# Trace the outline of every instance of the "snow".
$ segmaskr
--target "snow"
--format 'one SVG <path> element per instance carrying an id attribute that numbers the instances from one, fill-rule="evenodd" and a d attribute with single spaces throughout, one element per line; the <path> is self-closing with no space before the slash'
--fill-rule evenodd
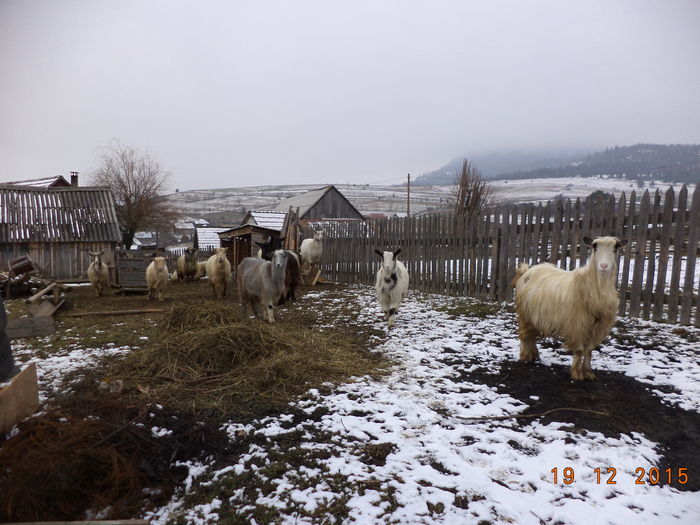
<path id="1" fill-rule="evenodd" d="M 368 523 L 475 523 L 479 522 L 532 524 L 549 523 L 694 523 L 700 516 L 700 498 L 697 493 L 682 492 L 668 486 L 635 485 L 637 467 L 651 468 L 660 457 L 657 445 L 638 433 L 613 438 L 558 422 L 543 424 L 535 420 L 468 421 L 464 418 L 516 414 L 527 407 L 521 402 L 481 384 L 464 383 L 462 372 L 486 365 L 496 369 L 500 362 L 514 359 L 518 346 L 513 315 L 503 312 L 485 319 L 455 317 L 434 309 L 445 299 L 414 294 L 402 305 L 395 329 L 378 350 L 400 363 L 389 377 L 378 381 L 365 376 L 335 389 L 330 396 L 314 391 L 296 405 L 309 414 L 322 405 L 328 412 L 317 422 L 304 421 L 290 428 L 291 416 L 268 417 L 246 427 L 231 423 L 227 429 L 232 438 L 240 432 L 255 432 L 270 436 L 298 431 L 310 436 L 309 428 L 336 436 L 331 443 L 304 442 L 299 446 L 310 451 L 328 449 L 331 457 L 319 461 L 320 476 L 294 468 L 275 480 L 275 492 L 259 496 L 255 503 L 280 509 L 283 523 L 311 522 L 294 511 L 300 507 L 308 513 L 323 509 L 326 503 L 338 497 L 325 478 L 339 474 L 355 485 L 379 480 L 378 489 L 344 493 L 350 512 L 347 522 Z M 674 354 L 670 360 L 667 348 L 623 351 L 607 343 L 594 360 L 594 368 L 621 371 L 641 381 L 672 386 L 675 393 L 656 392 L 665 402 L 700 412 L 700 370 L 695 346 L 671 334 L 672 326 L 625 319 L 641 333 L 650 328 L 662 332 Z M 265 464 L 267 451 L 256 445 L 233 466 L 208 465 L 208 474 L 216 480 L 251 468 L 261 480 L 266 480 L 263 470 L 249 466 L 253 457 Z M 357 286 L 353 291 L 365 319 L 384 331 L 385 327 L 370 288 Z M 362 462 L 358 444 L 394 444 L 384 466 Z M 229 494 L 230 502 L 245 516 L 253 510 L 240 491 Z M 571 355 L 542 352 L 544 363 L 570 363 Z M 163 523 L 171 516 L 172 505 L 148 517 L 155 523 Z M 570 486 L 563 483 L 563 468 L 574 468 L 575 480 Z M 465 358 L 446 365 L 444 358 L 446 348 Z M 192 523 L 216 523 L 217 512 L 200 516 Z M 604 484 L 610 466 L 617 468 L 616 485 Z M 295 482 L 300 476 L 319 481 L 301 490 Z M 323 293 L 306 294 L 302 300 L 314 304 L 323 299 Z M 206 474 L 199 464 L 187 480 Z M 603 483 L 598 483 L 595 468 L 602 468 Z M 558 468 L 559 483 L 554 484 L 552 469 Z M 461 497 L 468 505 L 454 504 Z M 324 303 L 325 308 L 333 307 L 333 301 Z"/>
<path id="2" fill-rule="evenodd" d="M 700 522 L 700 494 L 664 486 L 635 484 L 637 467 L 654 467 L 663 453 L 658 444 L 636 432 L 611 437 L 555 420 L 546 424 L 534 419 L 469 420 L 473 418 L 519 414 L 529 405 L 491 387 L 468 379 L 470 370 L 498 371 L 501 364 L 515 359 L 518 352 L 515 316 L 504 310 L 484 318 L 451 315 L 445 307 L 454 299 L 411 292 L 398 313 L 396 327 L 388 333 L 372 288 L 353 285 L 342 298 L 321 289 L 300 297 L 299 305 L 332 312 L 353 299 L 362 322 L 388 335 L 375 350 L 399 363 L 385 378 L 357 377 L 327 393 L 313 388 L 292 407 L 308 414 L 323 408 L 323 417 L 298 421 L 291 412 L 243 424 L 231 420 L 224 427 L 232 442 L 252 433 L 269 440 L 297 431 L 301 437 L 296 447 L 303 453 L 319 455 L 315 462 L 290 468 L 274 478 L 267 478 L 270 449 L 256 440 L 231 464 L 219 464 L 213 460 L 177 462 L 174 466 L 185 467 L 189 474 L 169 504 L 143 516 L 155 525 L 171 520 L 203 525 L 217 523 L 228 505 L 253 524 L 256 505 L 279 510 L 282 523 L 317 523 L 334 501 L 344 501 L 350 512 L 344 522 L 417 524 L 438 523 L 538 524 L 542 523 L 685 524 Z M 692 337 L 677 336 L 678 326 L 624 318 L 620 329 L 628 330 L 628 346 L 610 340 L 594 356 L 593 369 L 622 373 L 652 387 L 653 393 L 664 403 L 700 413 L 700 367 L 697 341 L 700 329 L 683 327 Z M 65 381 L 69 372 L 93 366 L 102 356 L 129 353 L 130 347 L 87 348 L 77 344 L 46 357 L 23 342 L 12 343 L 18 360 L 37 360 L 42 401 L 71 385 Z M 240 487 L 196 503 L 186 503 L 186 496 L 198 489 L 246 473 L 272 488 L 253 497 Z M 383 464 L 363 461 L 363 449 L 384 444 L 390 449 Z M 570 364 L 571 354 L 547 349 L 540 352 L 543 365 Z M 327 331 L 346 321 L 339 312 L 334 320 L 322 320 L 318 328 Z M 169 435 L 169 429 L 148 425 L 153 439 Z M 608 466 L 617 469 L 616 485 L 606 484 Z M 564 468 L 575 471 L 574 483 L 564 484 Z M 335 475 L 347 480 L 343 490 L 331 481 Z M 603 481 L 598 483 L 595 468 L 601 468 Z M 320 434 L 333 436 L 321 442 L 314 438 Z M 553 483 L 555 467 L 559 480 Z M 532 402 L 540 397 L 533 391 Z"/>

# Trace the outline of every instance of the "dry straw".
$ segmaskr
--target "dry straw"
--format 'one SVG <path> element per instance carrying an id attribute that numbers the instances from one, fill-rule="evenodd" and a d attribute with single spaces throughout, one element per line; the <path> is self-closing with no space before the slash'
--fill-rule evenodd
<path id="1" fill-rule="evenodd" d="M 114 373 L 158 402 L 173 407 L 192 410 L 216 409 L 225 412 L 246 412 L 246 408 L 262 403 L 285 403 L 309 389 L 325 382 L 337 382 L 353 376 L 381 373 L 387 364 L 385 359 L 366 350 L 367 337 L 339 328 L 322 330 L 313 325 L 313 317 L 301 312 L 286 312 L 285 322 L 271 324 L 248 318 L 242 319 L 237 308 L 208 300 L 197 305 L 174 305 L 159 324 L 153 342 L 143 349 L 132 353 L 118 365 Z"/>

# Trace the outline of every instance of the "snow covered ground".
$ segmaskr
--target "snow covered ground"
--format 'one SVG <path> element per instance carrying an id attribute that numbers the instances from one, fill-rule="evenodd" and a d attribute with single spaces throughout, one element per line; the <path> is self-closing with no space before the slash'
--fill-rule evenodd
<path id="1" fill-rule="evenodd" d="M 479 374 L 498 373 L 502 364 L 516 360 L 518 344 L 513 314 L 504 311 L 482 317 L 450 313 L 451 299 L 413 293 L 400 309 L 397 326 L 376 349 L 400 363 L 389 376 L 377 381 L 365 376 L 325 393 L 312 391 L 285 414 L 242 425 L 232 422 L 225 427 L 233 443 L 249 435 L 258 438 L 235 464 L 188 464 L 191 476 L 169 505 L 147 516 L 157 524 L 179 516 L 189 523 L 215 523 L 232 510 L 256 524 L 262 515 L 287 523 L 333 523 L 339 507 L 346 508 L 344 522 L 367 523 L 497 523 L 539 524 L 638 523 L 700 523 L 700 493 L 635 481 L 642 467 L 647 473 L 665 453 L 661 446 L 638 431 L 613 435 L 577 427 L 555 414 L 548 418 L 472 420 L 468 419 L 519 414 L 541 399 L 535 390 L 526 403 L 478 380 Z M 700 330 L 624 319 L 592 361 L 598 374 L 625 375 L 644 385 L 650 385 L 653 402 L 697 415 L 700 410 L 700 372 L 698 343 Z M 359 286 L 346 289 L 345 296 L 329 295 L 326 290 L 306 294 L 300 301 L 325 312 L 325 331 L 348 321 L 337 307 L 356 300 L 361 322 L 385 329 L 371 288 Z M 545 348 L 541 352 L 544 367 L 569 366 L 571 358 L 565 351 Z M 281 450 L 309 460 L 280 466 L 274 462 Z M 674 477 L 700 475 L 676 464 L 669 473 Z M 210 489 L 211 497 L 193 502 L 190 493 Z M 565 468 L 571 468 L 575 479 L 569 484 L 564 483 Z M 607 484 L 609 467 L 616 469 L 615 484 Z M 520 380 L 511 373 L 500 380 L 502 385 Z M 574 391 L 587 386 L 567 382 L 565 387 Z"/>

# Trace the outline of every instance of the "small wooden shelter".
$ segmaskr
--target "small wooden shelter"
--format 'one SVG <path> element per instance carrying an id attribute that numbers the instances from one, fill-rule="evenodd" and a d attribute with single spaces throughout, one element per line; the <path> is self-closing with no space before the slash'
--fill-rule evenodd
<path id="1" fill-rule="evenodd" d="M 111 189 L 104 187 L 79 187 L 75 186 L 46 188 L 23 185 L 0 184 L 0 268 L 8 268 L 9 261 L 27 255 L 46 274 L 55 279 L 74 279 L 84 277 L 90 262 L 89 251 L 104 251 L 105 263 L 110 263 L 111 254 L 122 239 L 115 210 L 115 201 Z"/>
<path id="2" fill-rule="evenodd" d="M 240 263 L 245 257 L 256 256 L 259 247 L 255 242 L 263 243 L 268 241 L 270 237 L 275 238 L 280 238 L 280 231 L 250 224 L 244 224 L 244 225 L 226 230 L 218 234 L 221 241 L 221 246 L 227 248 L 227 256 L 234 272 Z"/>

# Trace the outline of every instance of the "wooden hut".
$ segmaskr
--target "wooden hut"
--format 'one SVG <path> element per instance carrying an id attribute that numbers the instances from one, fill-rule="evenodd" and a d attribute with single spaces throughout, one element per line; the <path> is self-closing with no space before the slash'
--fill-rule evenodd
<path id="1" fill-rule="evenodd" d="M 298 211 L 298 221 L 302 225 L 309 221 L 316 219 L 327 219 L 363 220 L 364 216 L 355 207 L 335 186 L 330 185 L 319 189 L 305 192 L 288 198 L 273 206 L 267 207 L 268 210 L 280 210 L 284 212 L 290 209 Z"/>
<path id="2" fill-rule="evenodd" d="M 28 185 L 0 184 L 0 269 L 7 269 L 10 260 L 26 255 L 48 276 L 57 279 L 75 279 L 84 277 L 90 262 L 89 251 L 104 251 L 106 262 L 110 263 L 112 253 L 121 239 L 112 191 L 104 187 L 36 187 Z"/>
<path id="3" fill-rule="evenodd" d="M 241 226 L 223 231 L 218 234 L 221 242 L 221 246 L 227 248 L 227 257 L 232 266 L 234 273 L 240 263 L 245 257 L 256 256 L 259 247 L 255 242 L 265 243 L 272 237 L 277 239 L 280 235 L 280 231 L 250 224 L 245 224 Z"/>

